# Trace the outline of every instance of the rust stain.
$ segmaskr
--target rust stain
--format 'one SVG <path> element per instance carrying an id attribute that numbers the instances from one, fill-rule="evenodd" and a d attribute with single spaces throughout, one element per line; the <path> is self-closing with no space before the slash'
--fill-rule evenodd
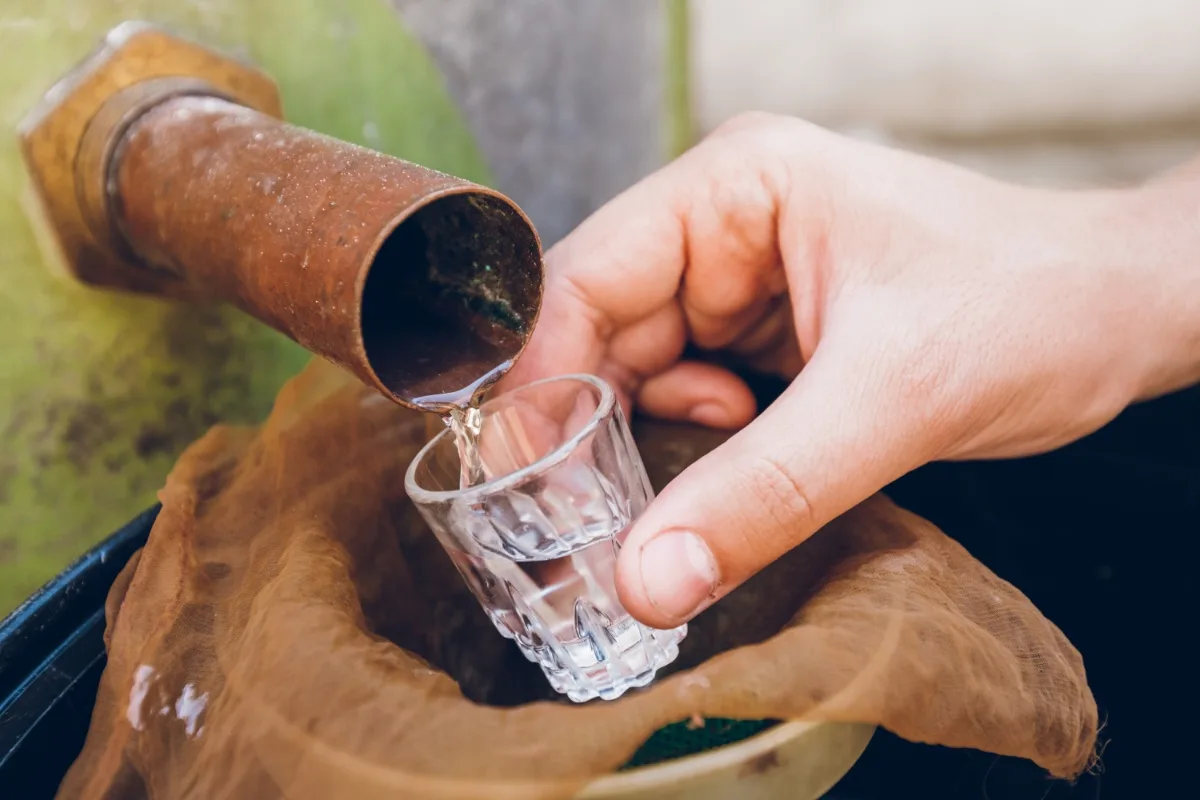
<path id="1" fill-rule="evenodd" d="M 738 776 L 740 779 L 753 777 L 764 774 L 781 766 L 781 762 L 775 750 L 771 750 L 750 760 L 739 769 Z"/>

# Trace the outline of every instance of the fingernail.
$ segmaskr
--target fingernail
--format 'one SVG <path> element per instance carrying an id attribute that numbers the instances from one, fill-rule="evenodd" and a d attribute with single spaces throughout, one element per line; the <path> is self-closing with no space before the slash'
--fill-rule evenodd
<path id="1" fill-rule="evenodd" d="M 690 410 L 688 416 L 690 421 L 710 427 L 726 427 L 729 422 L 730 412 L 723 406 L 717 403 L 708 402 L 699 404 Z"/>
<path id="2" fill-rule="evenodd" d="M 705 605 L 716 589 L 719 579 L 715 561 L 705 542 L 696 534 L 686 531 L 670 531 L 658 535 L 643 546 L 640 555 L 641 578 L 647 599 L 663 615 L 681 622 L 688 619 Z"/>

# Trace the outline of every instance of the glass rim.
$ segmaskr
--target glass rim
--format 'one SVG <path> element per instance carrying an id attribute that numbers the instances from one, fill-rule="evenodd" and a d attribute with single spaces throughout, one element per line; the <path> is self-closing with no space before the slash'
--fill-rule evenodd
<path id="1" fill-rule="evenodd" d="M 552 382 L 573 381 L 586 384 L 599 391 L 600 397 L 596 408 L 586 422 L 577 431 L 547 454 L 528 465 L 500 477 L 463 489 L 432 490 L 420 486 L 415 478 L 418 467 L 443 438 L 454 435 L 448 427 L 436 435 L 420 449 L 411 461 L 405 473 L 405 492 L 416 505 L 429 504 L 465 498 L 474 501 L 493 493 L 513 488 L 536 474 L 557 466 L 566 460 L 584 438 L 594 432 L 613 411 L 616 402 L 615 393 L 610 384 L 597 376 L 583 373 L 574 373 L 545 378 L 524 385 L 498 396 L 494 401 Z M 485 401 L 481 407 L 486 407 L 490 401 Z"/>

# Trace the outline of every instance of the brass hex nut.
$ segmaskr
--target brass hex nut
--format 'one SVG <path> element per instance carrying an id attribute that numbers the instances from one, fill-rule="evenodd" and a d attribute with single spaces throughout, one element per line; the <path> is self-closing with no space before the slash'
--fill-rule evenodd
<path id="1" fill-rule="evenodd" d="M 187 293 L 176 277 L 141 266 L 110 232 L 108 162 L 126 128 L 142 113 L 162 100 L 181 94 L 211 94 L 281 119 L 281 99 L 275 81 L 251 66 L 142 22 L 126 22 L 109 32 L 101 46 L 52 87 L 18 127 L 24 160 L 38 201 L 36 227 L 49 233 L 58 259 L 77 279 L 89 284 L 140 292 L 182 295 Z"/>

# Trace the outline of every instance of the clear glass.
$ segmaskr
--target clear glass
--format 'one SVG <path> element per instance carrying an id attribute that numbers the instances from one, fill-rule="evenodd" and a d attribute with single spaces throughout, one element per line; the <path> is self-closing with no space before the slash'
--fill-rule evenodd
<path id="1" fill-rule="evenodd" d="M 437 435 L 414 459 L 406 475 L 407 492 L 502 635 L 514 640 L 529 659 L 541 666 L 551 685 L 574 701 L 617 698 L 630 688 L 648 685 L 658 670 L 676 659 L 687 625 L 665 631 L 648 628 L 634 620 L 618 602 L 614 577 L 615 558 L 629 528 L 652 499 L 653 492 L 626 420 L 610 386 L 595 376 L 573 375 L 540 381 L 503 394 L 481 405 L 478 440 L 479 472 L 464 479 L 454 435 L 449 429 Z"/>

